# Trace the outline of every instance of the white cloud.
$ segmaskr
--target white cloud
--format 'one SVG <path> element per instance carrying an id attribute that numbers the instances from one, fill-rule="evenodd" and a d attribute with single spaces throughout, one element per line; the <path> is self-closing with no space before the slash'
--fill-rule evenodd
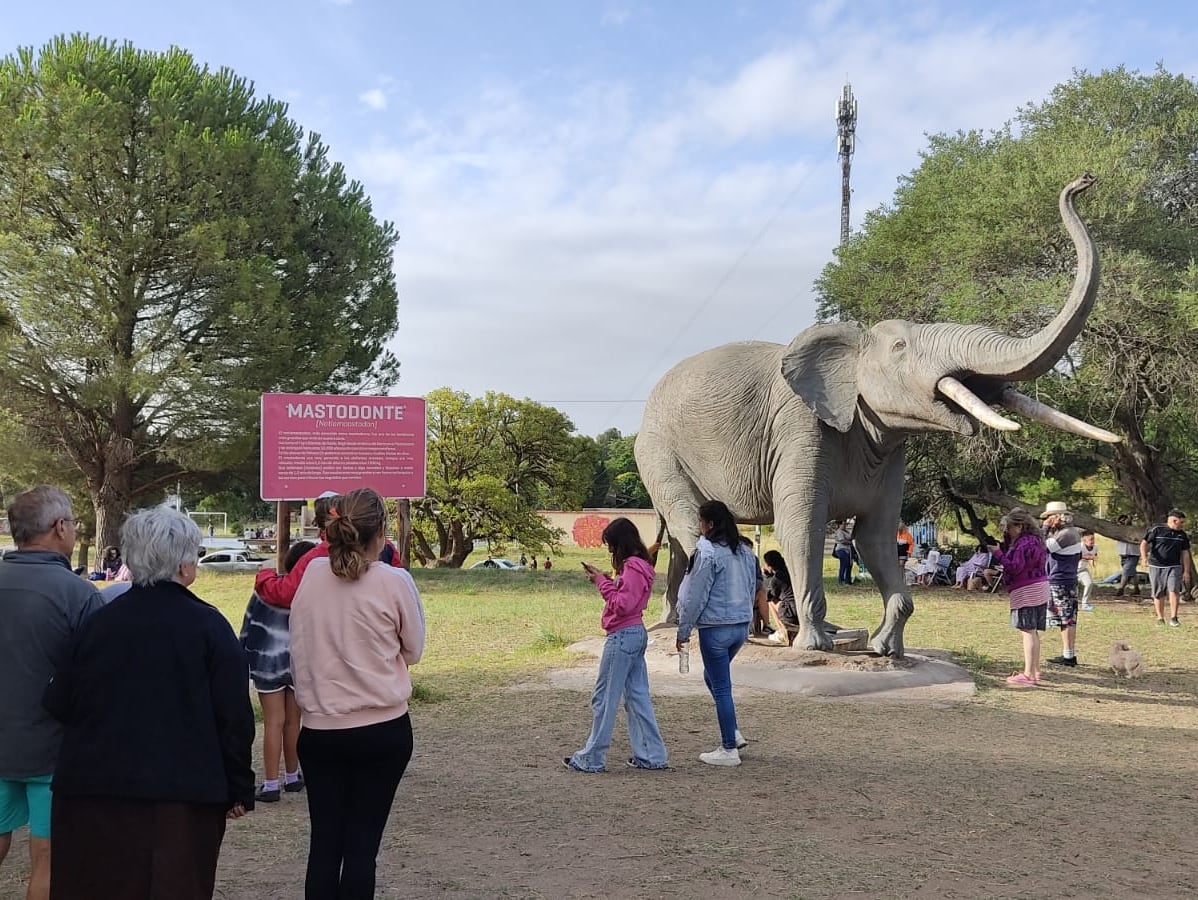
<path id="1" fill-rule="evenodd" d="M 372 88 L 358 95 L 359 101 L 370 110 L 377 111 L 381 111 L 387 109 L 388 101 L 386 93 L 380 88 Z"/>
<path id="2" fill-rule="evenodd" d="M 600 22 L 603 27 L 620 27 L 626 24 L 631 17 L 632 13 L 628 7 L 619 5 L 613 5 L 607 7 L 602 14 Z"/>
<path id="3" fill-rule="evenodd" d="M 913 36 L 883 27 L 852 34 L 846 22 L 766 49 L 723 74 L 672 85 L 650 98 L 622 83 L 589 83 L 550 109 L 512 83 L 479 86 L 471 103 L 456 108 L 412 111 L 402 140 L 381 141 L 354 160 L 351 170 L 367 184 L 380 214 L 395 221 L 402 237 L 395 253 L 401 324 L 394 346 L 403 365 L 402 393 L 422 393 L 444 384 L 476 394 L 491 389 L 559 404 L 585 434 L 613 426 L 635 432 L 643 399 L 658 376 L 682 357 L 733 339 L 787 340 L 813 320 L 815 304 L 810 288 L 838 241 L 840 188 L 832 110 L 847 71 L 861 105 L 854 173 L 854 219 L 888 199 L 896 178 L 915 166 L 927 132 L 1000 127 L 1023 102 L 1044 97 L 1082 54 L 1084 31 L 1069 24 L 1005 31 L 974 21 Z M 840 7 L 831 2 L 822 14 L 834 20 Z"/>

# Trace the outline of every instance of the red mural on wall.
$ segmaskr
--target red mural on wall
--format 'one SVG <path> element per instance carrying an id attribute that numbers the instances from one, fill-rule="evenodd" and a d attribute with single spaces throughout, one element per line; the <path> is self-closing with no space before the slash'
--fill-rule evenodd
<path id="1" fill-rule="evenodd" d="M 575 543 L 578 547 L 591 548 L 602 546 L 602 533 L 610 522 L 608 517 L 594 515 L 579 516 L 574 522 L 572 533 Z"/>

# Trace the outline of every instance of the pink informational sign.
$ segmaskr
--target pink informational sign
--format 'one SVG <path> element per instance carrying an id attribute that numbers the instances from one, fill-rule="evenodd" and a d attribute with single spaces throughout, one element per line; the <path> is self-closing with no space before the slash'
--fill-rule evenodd
<path id="1" fill-rule="evenodd" d="M 426 481 L 426 408 L 424 398 L 291 394 L 264 394 L 261 402 L 261 495 L 264 500 L 311 499 L 328 490 L 342 492 L 368 486 L 388 498 L 423 498 Z"/>

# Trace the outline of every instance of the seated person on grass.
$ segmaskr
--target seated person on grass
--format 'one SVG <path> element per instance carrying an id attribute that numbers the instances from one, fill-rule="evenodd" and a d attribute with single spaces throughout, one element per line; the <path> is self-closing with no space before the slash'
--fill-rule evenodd
<path id="1" fill-rule="evenodd" d="M 789 573 L 784 559 L 781 553 L 771 549 L 764 554 L 763 567 L 766 578 L 766 590 L 771 616 L 776 630 L 768 637 L 773 642 L 791 645 L 799 629 L 796 603 Z"/>
<path id="2" fill-rule="evenodd" d="M 958 567 L 955 580 L 955 587 L 959 589 L 976 590 L 978 586 L 973 582 L 985 578 L 984 572 L 992 566 L 992 558 L 985 544 L 979 544 L 972 556 Z"/>

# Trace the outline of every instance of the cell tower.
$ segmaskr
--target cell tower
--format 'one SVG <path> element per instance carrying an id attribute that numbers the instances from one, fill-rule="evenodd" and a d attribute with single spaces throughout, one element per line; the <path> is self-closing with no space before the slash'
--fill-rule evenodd
<path id="1" fill-rule="evenodd" d="M 841 96 L 836 103 L 836 119 L 838 134 L 837 149 L 842 171 L 842 201 L 840 235 L 840 245 L 846 244 L 849 238 L 850 202 L 850 177 L 851 161 L 855 148 L 855 133 L 858 107 L 849 83 L 845 83 Z"/>

